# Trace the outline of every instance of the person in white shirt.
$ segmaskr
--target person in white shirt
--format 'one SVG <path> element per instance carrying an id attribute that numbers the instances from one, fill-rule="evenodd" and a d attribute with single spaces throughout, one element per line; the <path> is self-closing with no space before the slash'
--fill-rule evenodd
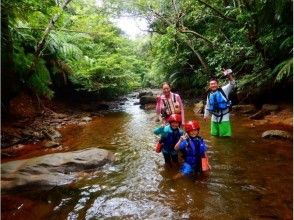
<path id="1" fill-rule="evenodd" d="M 232 69 L 227 69 L 222 72 L 226 75 L 229 81 L 224 87 L 220 87 L 217 79 L 211 79 L 209 83 L 209 87 L 210 91 L 207 98 L 204 115 L 204 120 L 207 121 L 209 115 L 211 115 L 211 135 L 216 136 L 224 136 L 228 137 L 232 136 L 232 131 L 230 121 L 230 115 L 229 113 L 231 104 L 228 98 L 229 94 L 235 86 L 235 81 L 232 75 Z"/>

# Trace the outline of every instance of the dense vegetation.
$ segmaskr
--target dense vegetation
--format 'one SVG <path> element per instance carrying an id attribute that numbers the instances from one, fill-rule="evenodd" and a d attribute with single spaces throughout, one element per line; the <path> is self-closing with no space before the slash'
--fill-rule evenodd
<path id="1" fill-rule="evenodd" d="M 81 93 L 90 92 L 105 98 L 115 96 L 129 91 L 139 86 L 143 75 L 146 71 L 145 65 L 138 55 L 134 42 L 130 41 L 110 20 L 110 13 L 95 6 L 95 1 L 54 1 L 50 0 L 44 1 L 26 0 L 21 2 L 4 0 L 2 4 L 2 34 L 1 38 L 2 46 L 2 88 L 3 94 L 2 105 L 24 88 L 28 88 L 37 95 L 51 98 L 55 95 L 65 93 L 69 90 L 80 91 Z M 62 7 L 67 2 L 66 7 Z"/>
<path id="2" fill-rule="evenodd" d="M 238 80 L 238 90 L 253 94 L 267 92 L 275 88 L 292 87 L 293 45 L 292 15 L 293 11 L 291 0 L 259 0 L 255 1 L 247 0 L 213 0 L 208 1 L 198 0 L 187 0 L 151 1 L 135 0 L 124 5 L 122 10 L 126 10 L 130 13 L 138 14 L 150 20 L 150 30 L 153 34 L 150 42 L 151 46 L 150 55 L 152 59 L 151 69 L 146 76 L 149 79 L 160 78 L 159 75 L 173 83 L 175 87 L 188 91 L 202 93 L 208 79 L 215 75 L 221 77 L 221 68 L 232 67 Z"/>
<path id="3" fill-rule="evenodd" d="M 233 69 L 238 80 L 238 89 L 249 94 L 263 93 L 282 88 L 292 88 L 293 59 L 292 4 L 291 0 L 256 0 L 208 0 L 132 0 L 128 1 L 116 0 L 106 1 L 72 0 L 46 0 L 42 1 L 32 0 L 15 1 L 3 0 L 1 4 L 1 22 L 2 102 L 1 106 L 8 106 L 9 100 L 25 88 L 29 88 L 34 94 L 50 98 L 66 94 L 90 93 L 103 97 L 113 97 L 130 91 L 141 86 L 158 86 L 161 81 L 169 80 L 174 87 L 195 95 L 204 92 L 208 78 L 214 75 L 221 76 L 222 67 L 229 67 Z M 132 42 L 111 21 L 111 17 L 124 13 L 145 18 L 149 23 L 150 35 Z"/>

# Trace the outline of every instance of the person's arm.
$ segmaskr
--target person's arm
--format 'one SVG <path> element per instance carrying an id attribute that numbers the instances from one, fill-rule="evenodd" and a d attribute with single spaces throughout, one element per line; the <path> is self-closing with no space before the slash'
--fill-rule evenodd
<path id="1" fill-rule="evenodd" d="M 164 133 L 164 126 L 160 126 L 162 127 L 155 128 L 153 131 L 155 135 L 160 135 Z"/>
<path id="2" fill-rule="evenodd" d="M 178 94 L 177 96 L 177 100 L 180 106 L 181 111 L 182 123 L 183 124 L 185 124 L 185 119 L 184 110 L 184 106 L 180 96 Z"/>
<path id="3" fill-rule="evenodd" d="M 176 151 L 184 149 L 187 145 L 188 143 L 186 140 L 186 136 L 184 135 L 182 136 L 181 136 L 179 140 L 175 146 L 174 148 Z"/>
<path id="4" fill-rule="evenodd" d="M 158 117 L 158 120 L 160 120 L 161 108 L 161 97 L 159 96 L 157 96 L 156 101 L 157 99 L 156 108 L 156 113 Z"/>
<path id="5" fill-rule="evenodd" d="M 204 110 L 204 120 L 206 121 L 209 115 L 209 111 L 208 110 L 210 106 L 208 96 L 207 97 L 206 104 Z"/>
<path id="6" fill-rule="evenodd" d="M 227 85 L 226 83 L 226 85 L 222 87 L 222 89 L 228 98 L 229 93 L 231 92 L 234 87 L 236 83 L 235 84 L 235 80 L 232 75 L 233 74 L 228 74 L 227 77 L 229 81 Z"/>

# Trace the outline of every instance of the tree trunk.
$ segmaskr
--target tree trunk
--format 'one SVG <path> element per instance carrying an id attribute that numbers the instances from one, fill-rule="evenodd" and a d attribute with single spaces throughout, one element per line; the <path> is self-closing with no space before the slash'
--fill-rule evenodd
<path id="1" fill-rule="evenodd" d="M 50 20 L 48 25 L 45 31 L 44 32 L 42 39 L 38 42 L 35 53 L 35 58 L 31 66 L 31 74 L 35 71 L 33 71 L 38 61 L 40 56 L 41 56 L 41 53 L 44 48 L 46 41 L 47 38 L 51 30 L 54 26 L 54 25 L 61 15 L 64 8 L 73 0 L 65 0 L 61 7 L 61 12 L 59 13 L 54 15 L 52 19 Z"/>
<path id="2" fill-rule="evenodd" d="M 199 53 L 200 52 L 197 52 L 190 41 L 186 41 L 186 43 L 191 49 L 197 57 L 201 64 L 204 68 L 205 72 L 211 77 L 213 77 L 213 75 L 210 70 L 207 64 L 204 60 Z"/>

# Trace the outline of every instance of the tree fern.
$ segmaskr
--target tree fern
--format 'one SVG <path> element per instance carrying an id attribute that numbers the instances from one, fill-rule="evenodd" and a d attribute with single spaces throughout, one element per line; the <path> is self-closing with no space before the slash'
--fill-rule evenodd
<path id="1" fill-rule="evenodd" d="M 33 88 L 36 92 L 48 98 L 52 98 L 54 93 L 53 92 L 49 87 L 49 86 L 51 83 L 49 72 L 45 65 L 45 61 L 44 60 L 40 60 L 37 64 L 35 69 L 35 73 L 30 77 L 28 81 L 28 85 Z"/>
<path id="2" fill-rule="evenodd" d="M 278 65 L 276 67 L 273 71 L 273 72 L 276 76 L 275 75 L 275 80 L 276 82 L 280 82 L 284 80 L 294 79 L 293 78 L 293 58 L 291 58 L 282 62 Z"/>

